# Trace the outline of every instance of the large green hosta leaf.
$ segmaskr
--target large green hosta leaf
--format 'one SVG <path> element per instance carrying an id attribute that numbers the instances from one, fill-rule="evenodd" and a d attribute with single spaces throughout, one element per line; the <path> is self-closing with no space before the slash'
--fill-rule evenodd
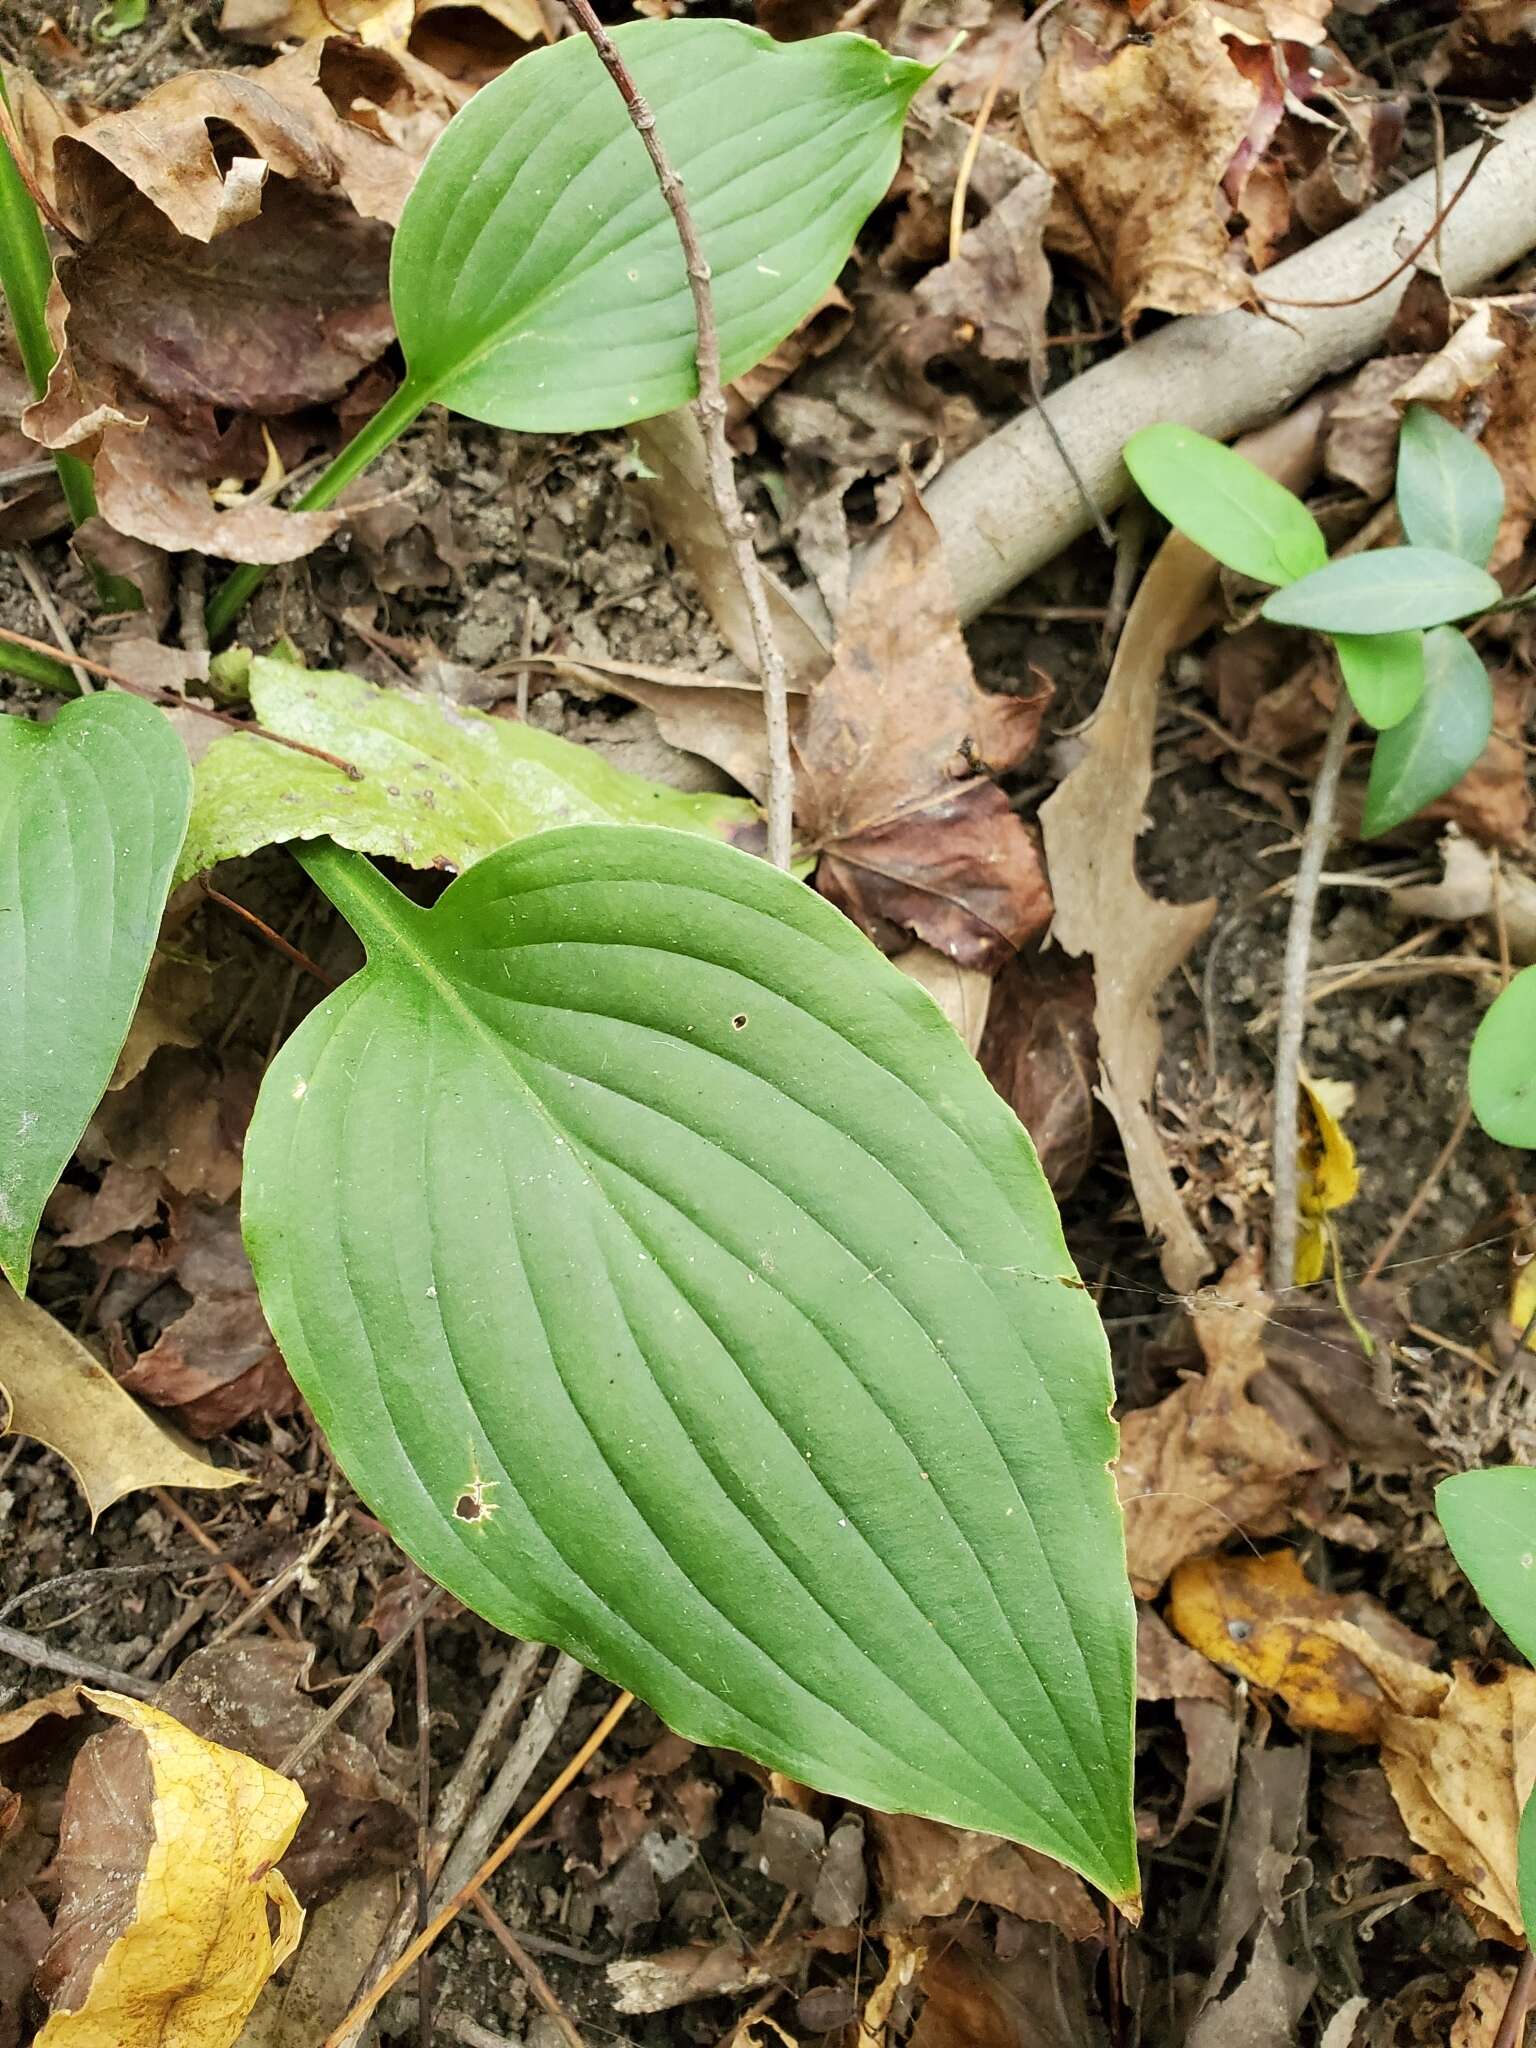
<path id="1" fill-rule="evenodd" d="M 586 37 L 576 36 L 525 57 L 474 96 L 436 143 L 406 204 L 392 250 L 391 295 L 414 406 L 434 399 L 496 426 L 539 431 L 589 430 L 654 416 L 686 403 L 696 392 L 694 310 L 677 231 L 624 102 Z M 652 108 L 710 265 L 725 380 L 764 358 L 832 285 L 868 212 L 884 195 L 897 168 L 905 108 L 930 71 L 856 35 L 828 35 L 786 45 L 734 21 L 632 22 L 614 38 Z"/>
<path id="2" fill-rule="evenodd" d="M 421 1566 L 502 1628 L 556 1641 L 647 1699 L 683 1734 L 740 1749 L 818 1787 L 1032 1842 L 1123 1898 L 1137 1888 L 1130 1795 L 1134 1625 L 1114 1490 L 1106 1346 L 1027 1137 L 931 1002 L 822 900 L 744 853 L 663 830 L 595 827 L 549 832 L 485 858 L 426 911 L 409 904 L 365 861 L 330 847 L 300 857 L 365 940 L 369 965 L 307 1019 L 268 1071 L 246 1149 L 245 1233 L 271 1324 L 344 1469 Z"/>
<path id="3" fill-rule="evenodd" d="M 183 744 L 161 712 L 138 699 L 113 693 L 71 703 L 47 726 L 16 716 L 0 716 L 0 1270 L 23 1292 L 40 1214 L 109 1079 L 143 984 L 188 815 L 190 774 Z"/>

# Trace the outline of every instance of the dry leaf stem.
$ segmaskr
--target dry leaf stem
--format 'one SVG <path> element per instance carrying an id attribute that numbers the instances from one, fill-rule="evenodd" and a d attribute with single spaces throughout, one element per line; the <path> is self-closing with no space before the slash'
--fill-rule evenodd
<path id="1" fill-rule="evenodd" d="M 1280 1300 L 1293 1285 L 1299 1220 L 1297 1143 L 1301 1053 L 1307 1003 L 1307 982 L 1313 921 L 1322 873 L 1333 830 L 1337 794 L 1354 714 L 1351 700 L 1341 684 L 1314 790 L 1295 881 L 1286 938 L 1278 1019 L 1272 1133 L 1272 1172 L 1273 1190 L 1269 1281 L 1271 1295 Z"/>
<path id="2" fill-rule="evenodd" d="M 769 861 L 786 871 L 791 865 L 794 780 L 787 703 L 787 670 L 772 627 L 766 584 L 737 487 L 732 455 L 726 433 L 726 408 L 710 271 L 678 176 L 657 133 L 654 114 L 588 0 L 565 0 L 566 8 L 589 39 L 621 95 L 654 170 L 682 246 L 695 311 L 698 394 L 694 406 L 702 430 L 710 492 L 743 587 L 759 665 L 768 743 L 767 841 Z"/>

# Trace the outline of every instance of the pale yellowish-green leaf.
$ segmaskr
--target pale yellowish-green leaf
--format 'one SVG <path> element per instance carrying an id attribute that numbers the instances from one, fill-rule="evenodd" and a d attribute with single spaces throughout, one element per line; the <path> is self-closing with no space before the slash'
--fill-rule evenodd
<path id="1" fill-rule="evenodd" d="M 275 1866 L 294 1836 L 307 1804 L 297 1785 L 240 1752 L 207 1742 L 156 1707 L 116 1694 L 91 1691 L 87 1695 L 103 1711 L 138 1729 L 146 1740 L 153 1787 L 153 1836 L 129 1923 L 97 1964 L 82 2006 L 53 2014 L 36 2038 L 34 2048 L 233 2048 L 265 1982 L 297 1947 L 305 1916 L 291 1888 Z M 276 1912 L 276 1935 L 269 1930 L 269 1906 Z"/>
<path id="2" fill-rule="evenodd" d="M 154 1487 L 224 1488 L 240 1483 L 240 1474 L 219 1468 L 135 1401 L 69 1331 L 38 1306 L 22 1299 L 0 1281 L 0 1435 L 7 1431 L 35 1438 L 65 1458 L 85 1494 L 93 1522 L 114 1502 L 135 1489 Z"/>

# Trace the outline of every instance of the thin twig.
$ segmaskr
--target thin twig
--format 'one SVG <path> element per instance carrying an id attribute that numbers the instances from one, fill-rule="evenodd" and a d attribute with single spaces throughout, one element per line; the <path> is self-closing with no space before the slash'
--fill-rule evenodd
<path id="1" fill-rule="evenodd" d="M 277 1766 L 281 1776 L 292 1777 L 349 1708 L 361 1690 L 389 1662 L 412 1633 L 418 1621 L 423 1620 L 439 1598 L 441 1589 L 433 1585 L 412 1605 L 395 1633 L 381 1647 L 367 1665 L 354 1675 L 338 1696 Z"/>
<path id="2" fill-rule="evenodd" d="M 679 178 L 656 132 L 655 116 L 588 0 L 564 0 L 568 10 L 586 34 L 621 95 L 654 170 L 681 243 L 694 306 L 698 393 L 694 408 L 703 434 L 706 468 L 712 499 L 743 587 L 762 683 L 768 748 L 767 847 L 769 861 L 781 869 L 789 869 L 792 855 L 794 777 L 788 716 L 786 665 L 772 627 L 766 585 L 738 490 L 726 429 L 727 409 L 721 378 L 720 347 L 708 266 Z"/>
<path id="3" fill-rule="evenodd" d="M 1297 1140 L 1302 1042 L 1307 1004 L 1307 980 L 1313 918 L 1324 864 L 1332 835 L 1337 793 L 1353 719 L 1353 706 L 1346 690 L 1341 685 L 1327 738 L 1303 838 L 1287 930 L 1278 1021 L 1272 1133 L 1272 1171 L 1273 1191 L 1269 1272 L 1271 1292 L 1278 1298 L 1293 1286 L 1299 1212 Z"/>
<path id="4" fill-rule="evenodd" d="M 257 931 L 264 941 L 276 950 L 296 968 L 309 974 L 329 990 L 334 991 L 341 984 L 309 956 L 246 907 L 213 886 L 204 875 L 197 878 L 205 895 Z"/>
<path id="5" fill-rule="evenodd" d="M 468 1880 L 453 1894 L 375 1988 L 354 2006 L 323 2043 L 321 2048 L 342 2048 L 417 1960 L 417 1956 L 432 1946 L 472 1896 L 487 1882 L 579 1776 L 633 1703 L 633 1694 L 622 1691 L 576 1754 Z"/>
<path id="6" fill-rule="evenodd" d="M 29 547 L 20 543 L 13 551 L 15 561 L 29 589 L 73 674 L 81 695 L 89 695 L 94 687 L 87 672 L 93 666 L 83 661 L 75 648 L 48 587 Z"/>
<path id="7" fill-rule="evenodd" d="M 418 1809 L 417 1864 L 415 1874 L 417 1933 L 427 1924 L 429 1894 L 427 1863 L 430 1840 L 431 1764 L 430 1672 L 424 1614 L 414 1621 L 413 1635 L 417 1749 Z M 432 1961 L 425 1951 L 419 1960 L 417 1978 L 419 2048 L 431 2048 L 433 2034 Z"/>
<path id="8" fill-rule="evenodd" d="M 55 628 L 63 645 L 54 645 L 0 625 L 0 640 L 48 657 L 112 682 L 123 690 L 166 708 L 191 710 L 240 731 L 315 758 L 341 771 L 351 780 L 361 780 L 361 771 L 353 764 L 321 748 L 270 731 L 216 707 L 196 703 L 173 690 L 141 682 L 112 667 L 76 654 L 69 648 L 61 629 Z M 89 686 L 82 680 L 82 691 Z"/>
<path id="9" fill-rule="evenodd" d="M 237 1565 L 222 1556 L 219 1545 L 212 1539 L 186 1508 L 165 1489 L 159 1487 L 150 1490 L 161 1509 L 179 1523 L 209 1555 L 213 1557 L 237 1592 L 248 1602 L 258 1599 L 258 1589 Z M 292 1633 L 276 1614 L 268 1610 L 261 1617 L 264 1627 L 281 1640 L 292 1642 L 296 1640 Z"/>
<path id="10" fill-rule="evenodd" d="M 541 1661 L 545 1646 L 535 1641 L 514 1645 L 461 1760 L 440 1797 L 428 1845 L 426 1868 L 429 1883 L 434 1882 L 467 1822 L 484 1785 L 493 1754 Z M 360 2001 L 377 1985 L 419 1931 L 414 1898 L 403 1897 L 353 1995 Z M 361 2028 L 348 2041 L 359 2039 Z"/>
<path id="11" fill-rule="evenodd" d="M 1491 2048 L 1515 2048 L 1523 2040 L 1527 2013 L 1536 1984 L 1536 1953 L 1527 1947 L 1519 1963 L 1493 2043 Z"/>
<path id="12" fill-rule="evenodd" d="M 569 2048 L 588 2048 L 583 2038 L 573 2023 L 546 1975 L 483 1894 L 476 1892 L 471 1902 L 489 1929 L 521 1974 Z"/>
<path id="13" fill-rule="evenodd" d="M 129 1672 L 80 1658 L 7 1626 L 0 1626 L 0 1653 L 30 1667 L 48 1671 L 92 1685 L 120 1692 L 141 1699 L 151 1699 L 156 1688 L 152 1683 Z"/>
<path id="14" fill-rule="evenodd" d="M 326 1518 L 306 1547 L 263 1588 L 258 1592 L 248 1605 L 214 1636 L 207 1647 L 211 1648 L 239 1634 L 269 1609 L 293 1581 L 318 1559 L 346 1520 L 346 1511 L 342 1510 Z"/>
<path id="15" fill-rule="evenodd" d="M 1374 1254 L 1363 1276 L 1363 1284 L 1374 1282 L 1392 1258 L 1438 1185 L 1445 1171 L 1469 1128 L 1472 1112 L 1470 1099 L 1464 1097 L 1455 1123 L 1440 1152 L 1404 1210 Z"/>
<path id="16" fill-rule="evenodd" d="M 1470 188 L 1487 157 L 1499 139 L 1495 136 L 1486 134 L 1461 184 L 1447 201 L 1437 209 L 1428 229 L 1411 250 L 1377 283 L 1349 297 L 1329 300 L 1314 300 L 1290 298 L 1265 292 L 1261 282 L 1255 281 L 1255 290 L 1262 305 L 1311 310 L 1340 309 L 1360 304 L 1383 291 L 1415 264 L 1431 242 L 1437 239 L 1447 217 Z"/>

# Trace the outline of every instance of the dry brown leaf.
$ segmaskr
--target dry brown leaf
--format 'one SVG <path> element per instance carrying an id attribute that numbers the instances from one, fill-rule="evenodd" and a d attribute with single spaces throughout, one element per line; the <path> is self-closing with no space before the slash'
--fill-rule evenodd
<path id="1" fill-rule="evenodd" d="M 1159 1403 L 1122 1417 L 1117 1483 L 1125 1515 L 1130 1578 L 1139 1598 L 1153 1598 L 1171 1572 L 1187 1558 L 1216 1549 L 1237 1532 L 1264 1536 L 1285 1530 L 1308 1475 L 1321 1463 L 1249 1396 L 1249 1385 L 1267 1364 L 1262 1339 L 1268 1308 L 1256 1255 L 1248 1254 L 1229 1270 L 1218 1287 L 1204 1290 L 1191 1305 L 1192 1320 L 1207 1365 L 1203 1377 L 1190 1379 Z"/>
<path id="2" fill-rule="evenodd" d="M 1197 0 L 1164 23 L 1106 53 L 1072 25 L 1057 40 L 1024 119 L 1032 153 L 1057 182 L 1048 243 L 1103 281 L 1128 327 L 1144 309 L 1199 314 L 1252 303 L 1252 288 L 1229 224 L 1230 206 L 1222 184 L 1260 108 L 1260 89 L 1234 62 L 1220 24 L 1203 0 Z"/>
<path id="3" fill-rule="evenodd" d="M 989 209 L 982 221 L 961 235 L 954 257 L 926 274 L 913 296 L 920 313 L 948 324 L 957 343 L 975 338 L 984 358 L 1005 363 L 1041 362 L 1045 345 L 1045 319 L 1052 288 L 1052 274 L 1043 246 L 1044 225 L 1052 202 L 1052 180 L 1041 167 L 1020 155 L 1018 182 Z"/>
<path id="4" fill-rule="evenodd" d="M 1155 1004 L 1158 987 L 1199 942 L 1215 912 L 1215 901 L 1175 906 L 1149 896 L 1137 877 L 1135 851 L 1151 780 L 1153 732 L 1163 664 L 1215 583 L 1211 559 L 1175 533 L 1160 548 L 1131 607 L 1100 706 L 1081 734 L 1082 758 L 1039 812 L 1055 906 L 1053 937 L 1068 954 L 1091 958 L 1095 980 L 1101 1094 L 1120 1132 L 1135 1193 L 1148 1231 L 1161 1242 L 1162 1272 L 1177 1292 L 1188 1292 L 1211 1267 L 1211 1256 L 1181 1202 L 1150 1107 L 1162 1045 Z"/>
<path id="5" fill-rule="evenodd" d="M 1536 1670 L 1485 1662 L 1458 1662 L 1448 1678 L 1391 1655 L 1361 1629 L 1337 1621 L 1328 1628 L 1370 1672 L 1389 1702 L 1381 1726 L 1381 1760 L 1404 1823 L 1422 1853 L 1413 1868 L 1455 1896 L 1481 1936 L 1519 1946 L 1523 1938 L 1517 1879 L 1519 1817 L 1536 1777 Z"/>
<path id="6" fill-rule="evenodd" d="M 669 544 L 697 585 L 722 638 L 746 671 L 757 673 L 756 648 L 742 586 L 708 486 L 701 434 L 691 411 L 678 411 L 636 424 L 629 430 L 648 474 L 636 477 L 633 487 L 654 530 Z M 778 644 L 791 679 L 806 685 L 825 672 L 832 656 L 820 625 L 804 611 L 800 593 L 791 594 L 772 575 L 768 576 L 769 608 Z M 760 705 L 756 724 L 761 731 Z"/>
<path id="7" fill-rule="evenodd" d="M 387 290 L 389 234 L 425 152 L 455 110 L 454 90 L 410 60 L 318 41 L 253 75 L 224 71 L 187 72 L 152 91 L 130 112 L 77 120 L 51 105 L 30 80 L 19 80 L 18 118 L 34 172 L 72 233 L 49 313 L 60 355 L 46 398 L 24 413 L 25 430 L 48 447 L 82 447 L 93 459 L 102 517 L 120 532 L 175 552 L 191 547 L 234 559 L 289 561 L 335 531 L 340 512 L 292 514 L 267 504 L 213 497 L 211 481 L 261 478 L 270 452 L 257 423 L 274 422 L 281 456 L 291 464 L 314 445 L 313 429 L 282 425 L 289 416 L 337 400 L 393 337 Z"/>
<path id="8" fill-rule="evenodd" d="M 972 1054 L 976 1054 L 986 1028 L 994 983 L 985 973 L 958 965 L 954 960 L 919 942 L 894 958 L 894 964 L 930 994 Z"/>
<path id="9" fill-rule="evenodd" d="M 304 1915 L 287 1882 L 274 1868 L 304 1811 L 299 1787 L 240 1754 L 203 1741 L 158 1708 L 114 1694 L 92 1692 L 93 1703 L 128 1725 L 129 1742 L 116 1729 L 92 1740 L 76 1761 L 64 1807 L 58 1859 L 61 1898 L 52 1942 L 37 1975 L 37 1988 L 53 2009 L 35 2048 L 231 2048 L 263 1985 L 297 1946 Z M 102 1759 L 107 1744 L 115 1751 L 109 1769 Z M 269 1907 L 276 1915 L 276 1936 L 269 1930 Z"/>
<path id="10" fill-rule="evenodd" d="M 414 32 L 435 13 L 450 7 L 456 16 L 454 39 L 461 42 L 488 41 L 494 29 L 529 45 L 544 41 L 545 25 L 536 0 L 225 0 L 219 28 L 226 35 L 271 46 L 288 41 L 333 36 L 358 38 L 364 46 L 403 55 L 411 45 Z"/>
<path id="11" fill-rule="evenodd" d="M 349 2012 L 354 1993 L 395 1913 L 400 1879 L 387 1872 L 348 1880 L 343 1890 L 311 1911 L 307 1936 L 291 1970 L 265 1987 L 236 2044 L 236 2048 L 316 2048 Z"/>
<path id="12" fill-rule="evenodd" d="M 1521 965 L 1536 962 L 1536 877 L 1507 862 L 1501 862 L 1496 874 L 1494 863 L 1485 849 L 1453 825 L 1438 843 L 1444 872 L 1439 882 L 1399 886 L 1391 892 L 1394 907 L 1410 916 L 1461 923 L 1502 918 L 1512 960 Z"/>
<path id="13" fill-rule="evenodd" d="M 151 1487 L 224 1488 L 241 1483 L 240 1473 L 218 1469 L 135 1402 L 72 1334 L 43 1310 L 6 1289 L 0 1291 L 0 1428 L 35 1438 L 66 1460 L 84 1492 L 93 1523 L 107 1507 L 131 1491 Z"/>
<path id="14" fill-rule="evenodd" d="M 254 1414 L 281 1415 L 293 1412 L 301 1402 L 265 1321 L 241 1236 L 237 1204 L 172 1199 L 169 1231 L 162 1242 L 141 1245 L 127 1263 L 144 1267 L 158 1279 L 174 1279 L 191 1301 L 118 1376 L 121 1387 L 159 1409 L 168 1409 L 194 1439 L 218 1436 Z"/>
<path id="15" fill-rule="evenodd" d="M 616 2011 L 628 2014 L 663 2012 L 703 1999 L 735 1995 L 774 1982 L 799 1981 L 815 1953 L 848 1954 L 858 1947 L 858 1935 L 852 1929 L 816 1929 L 748 1951 L 734 1945 L 682 1947 L 609 1963 L 606 1972 Z"/>
<path id="16" fill-rule="evenodd" d="M 1137 1698 L 1141 1701 L 1198 1700 L 1229 1709 L 1234 1689 L 1206 1657 L 1177 1638 L 1154 1608 L 1138 1603 L 1137 1616 Z"/>
<path id="17" fill-rule="evenodd" d="M 1332 1595 L 1311 1584 L 1292 1550 L 1279 1550 L 1263 1557 L 1244 1555 L 1189 1559 L 1172 1576 L 1168 1615 L 1182 1637 L 1209 1660 L 1284 1702 L 1292 1725 L 1362 1741 L 1378 1740 L 1389 1708 L 1387 1697 L 1369 1670 L 1323 1625 L 1346 1621 L 1368 1634 L 1384 1653 L 1421 1667 L 1434 1646 L 1399 1625 L 1382 1605 L 1363 1593 Z"/>
<path id="18" fill-rule="evenodd" d="M 962 1939 L 947 1940 L 924 1962 L 920 1982 L 925 2001 L 908 2048 L 1101 2048 L 1107 2037 L 1101 2022 L 1090 2012 L 1083 1963 L 1061 1940 L 1028 1945 L 1015 1957 L 1005 1962 L 981 1951 L 979 1943 Z"/>
<path id="19" fill-rule="evenodd" d="M 994 1906 L 1024 1920 L 1055 1926 L 1074 1941 L 1103 1936 L 1102 1915 L 1080 1878 L 1046 1856 L 995 1836 L 970 1832 L 916 1816 L 869 1812 L 877 1853 L 881 1903 L 878 1927 L 894 1931 L 907 1930 L 928 1919 L 943 1919 L 955 1913 L 966 1899 Z"/>
<path id="20" fill-rule="evenodd" d="M 306 1908 L 332 1896 L 350 1879 L 400 1867 L 414 1852 L 414 1819 L 405 1789 L 410 1765 L 385 1739 L 395 1711 L 388 1681 L 377 1677 L 366 1686 L 341 1725 L 333 1726 L 311 1749 L 294 1775 L 306 1807 L 283 1861 L 284 1872 Z M 196 1736 L 240 1752 L 273 1770 L 312 1734 L 322 1715 L 322 1706 L 302 1690 L 314 1654 L 307 1646 L 251 1635 L 191 1653 L 157 1695 L 159 1703 Z"/>
<path id="21" fill-rule="evenodd" d="M 1094 1023 L 1095 993 L 1091 970 L 1063 961 L 1056 953 L 1026 952 L 1005 967 L 992 986 L 992 1000 L 978 1057 L 987 1076 L 1030 1133 L 1043 1169 L 1058 1200 L 1073 1192 L 1092 1160 L 1098 1114 L 1094 1090 L 1098 1072 L 1097 1039 Z"/>
<path id="22" fill-rule="evenodd" d="M 891 930 L 911 933 L 965 966 L 995 970 L 1048 921 L 1050 903 L 1034 839 L 987 775 L 1016 767 L 1035 746 L 1049 690 L 1019 698 L 985 693 L 975 683 L 936 529 L 910 487 L 875 565 L 854 587 L 840 623 L 833 665 L 814 690 L 797 732 L 797 815 L 804 840 L 824 850 L 818 886 L 889 951 L 899 950 Z"/>
<path id="23" fill-rule="evenodd" d="M 1503 1968 L 1485 1963 L 1475 1967 L 1463 1990 L 1451 2031 L 1449 2048 L 1495 2048 L 1497 2033 L 1507 2007 L 1515 1973 L 1512 1966 Z"/>

